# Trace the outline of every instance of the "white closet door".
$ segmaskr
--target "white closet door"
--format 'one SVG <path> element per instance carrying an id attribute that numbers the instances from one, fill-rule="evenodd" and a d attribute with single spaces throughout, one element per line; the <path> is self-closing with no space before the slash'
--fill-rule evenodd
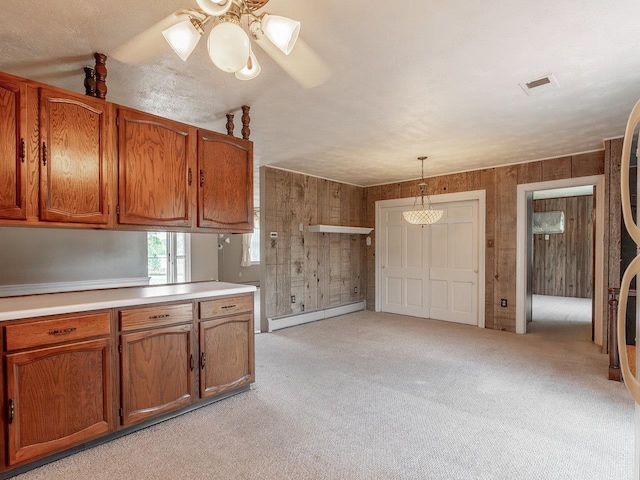
<path id="1" fill-rule="evenodd" d="M 385 312 L 429 318 L 428 284 L 429 268 L 428 262 L 429 248 L 429 227 L 408 224 L 402 217 L 402 211 L 407 207 L 389 207 L 382 210 L 381 241 L 381 293 L 382 297 L 381 310 Z"/>
<path id="2" fill-rule="evenodd" d="M 431 227 L 431 261 L 429 278 L 431 303 L 430 310 L 430 318 L 474 325 L 478 322 L 478 201 L 466 201 L 446 204 L 436 204 L 436 208 L 444 210 L 443 218 Z"/>

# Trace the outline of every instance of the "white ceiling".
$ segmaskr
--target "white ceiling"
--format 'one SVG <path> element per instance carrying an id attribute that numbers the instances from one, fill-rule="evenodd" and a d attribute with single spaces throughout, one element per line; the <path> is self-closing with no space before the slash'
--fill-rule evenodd
<path id="1" fill-rule="evenodd" d="M 257 79 L 244 83 L 214 67 L 207 56 L 206 41 L 202 41 L 186 63 L 169 50 L 147 65 L 132 66 L 108 60 L 108 100 L 222 132 L 225 112 L 249 103 L 256 162 L 364 186 L 420 177 L 418 155 L 428 155 L 424 173 L 429 176 L 602 149 L 602 139 L 622 136 L 629 111 L 640 96 L 640 32 L 637 3 L 631 0 L 537 0 L 434 1 L 408 0 L 401 4 L 378 1 L 367 2 L 271 0 L 264 10 L 301 20 L 301 36 L 329 63 L 334 73 L 328 82 L 312 90 L 303 90 L 256 46 L 263 73 Z M 3 0 L 0 21 L 0 70 L 82 92 L 82 66 L 91 65 L 94 50 L 108 54 L 135 34 L 182 7 L 196 7 L 195 0 L 108 0 L 60 0 L 54 3 L 31 0 Z M 518 85 L 553 73 L 560 87 L 528 97 Z"/>

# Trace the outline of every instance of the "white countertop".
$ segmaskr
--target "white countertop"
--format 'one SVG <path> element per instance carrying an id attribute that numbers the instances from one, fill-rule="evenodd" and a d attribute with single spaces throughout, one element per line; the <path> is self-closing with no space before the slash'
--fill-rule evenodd
<path id="1" fill-rule="evenodd" d="M 196 282 L 180 284 L 121 288 L 22 296 L 16 297 L 0 298 L 0 321 L 78 312 L 158 303 L 255 292 L 257 287 L 250 285 L 244 285 L 221 282 Z"/>

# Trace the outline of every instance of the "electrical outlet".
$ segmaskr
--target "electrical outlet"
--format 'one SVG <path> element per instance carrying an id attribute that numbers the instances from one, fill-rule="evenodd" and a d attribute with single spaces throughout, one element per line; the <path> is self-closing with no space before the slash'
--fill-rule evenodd
<path id="1" fill-rule="evenodd" d="M 501 299 L 500 305 L 502 306 L 500 307 L 507 307 L 507 299 Z"/>
<path id="2" fill-rule="evenodd" d="M 296 303 L 296 299 L 295 295 L 291 295 L 291 304 L 295 304 Z"/>
<path id="3" fill-rule="evenodd" d="M 356 287 L 358 286 L 354 287 L 354 292 L 352 293 L 357 294 L 358 292 L 358 287 Z"/>

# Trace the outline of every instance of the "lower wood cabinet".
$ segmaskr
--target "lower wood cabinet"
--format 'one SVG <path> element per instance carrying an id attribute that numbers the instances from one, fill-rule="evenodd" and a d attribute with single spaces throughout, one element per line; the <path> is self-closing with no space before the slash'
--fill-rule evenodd
<path id="1" fill-rule="evenodd" d="M 0 416 L 0 429 L 5 428 L 6 447 L 0 450 L 0 478 L 7 478 L 15 468 L 28 469 L 35 461 L 120 431 L 128 432 L 142 422 L 158 419 L 198 402 L 212 401 L 216 396 L 246 387 L 254 380 L 253 294 L 237 295 L 80 313 L 6 322 L 2 324 L 2 342 L 5 371 L 3 400 L 6 410 L 4 421 Z"/>
<path id="2" fill-rule="evenodd" d="M 109 337 L 83 341 L 74 341 L 44 348 L 33 348 L 6 355 L 6 391 L 8 447 L 8 465 L 12 466 L 49 455 L 105 434 L 112 430 L 111 365 L 111 341 Z M 9 345 L 24 345 L 28 338 L 24 334 L 29 333 L 37 338 L 39 331 L 64 343 L 65 335 L 74 335 L 80 329 L 82 320 L 95 321 L 94 328 L 86 329 L 86 335 L 91 335 L 109 328 L 109 313 L 77 317 L 69 317 L 18 325 L 5 329 L 5 342 Z M 59 325 L 72 325 L 75 319 L 78 327 L 69 326 L 60 330 Z"/>
<path id="3" fill-rule="evenodd" d="M 122 425 L 130 425 L 190 404 L 194 401 L 193 389 L 195 362 L 191 351 L 192 333 L 192 324 L 153 329 L 146 331 L 121 335 L 121 388 L 122 406 L 121 419 Z"/>
<path id="4" fill-rule="evenodd" d="M 207 300 L 199 302 L 199 315 L 201 319 L 199 326 L 200 356 L 200 397 L 205 398 L 220 394 L 250 383 L 255 380 L 254 367 L 254 336 L 253 313 L 253 294 Z"/>
<path id="5" fill-rule="evenodd" d="M 205 398 L 219 394 L 249 383 L 254 380 L 253 348 L 253 314 L 243 314 L 220 319 L 200 322 L 200 397 Z"/>

